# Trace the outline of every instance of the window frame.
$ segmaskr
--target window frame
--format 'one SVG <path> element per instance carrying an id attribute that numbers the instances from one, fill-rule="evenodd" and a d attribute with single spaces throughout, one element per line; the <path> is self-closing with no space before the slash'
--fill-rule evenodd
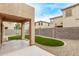
<path id="1" fill-rule="evenodd" d="M 72 9 L 70 8 L 66 10 L 65 13 L 65 17 L 69 17 L 72 16 Z"/>

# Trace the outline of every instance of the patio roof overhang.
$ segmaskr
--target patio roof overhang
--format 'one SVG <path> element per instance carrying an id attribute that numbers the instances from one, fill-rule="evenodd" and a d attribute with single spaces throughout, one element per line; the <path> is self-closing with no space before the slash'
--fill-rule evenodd
<path id="1" fill-rule="evenodd" d="M 0 12 L 0 17 L 2 20 L 3 21 L 12 22 L 16 22 L 20 23 L 30 21 L 31 19 L 30 18 L 26 18 L 17 16 L 7 14 L 1 13 Z"/>
<path id="2" fill-rule="evenodd" d="M 0 13 L 0 44 L 2 44 L 3 36 L 3 31 L 4 33 L 3 29 L 4 29 L 3 27 L 3 23 L 4 21 L 9 22 L 14 22 L 21 23 L 21 39 L 24 39 L 24 26 L 25 22 L 29 22 L 29 39 L 30 37 L 29 45 L 32 45 L 32 40 L 33 42 L 32 36 L 33 38 L 32 33 L 33 32 L 32 29 L 33 31 L 32 26 L 33 24 L 30 18 L 26 18 L 13 15 L 6 14 L 2 13 Z"/>

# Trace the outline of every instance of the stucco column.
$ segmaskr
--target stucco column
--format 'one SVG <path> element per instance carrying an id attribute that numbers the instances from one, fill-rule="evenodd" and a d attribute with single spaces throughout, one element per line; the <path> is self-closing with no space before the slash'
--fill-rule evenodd
<path id="1" fill-rule="evenodd" d="M 24 24 L 26 23 L 21 23 L 21 39 L 25 39 L 25 35 Z"/>
<path id="2" fill-rule="evenodd" d="M 2 39 L 3 37 L 2 42 L 6 42 L 7 40 L 5 33 L 5 27 L 3 23 L 2 21 Z"/>
<path id="3" fill-rule="evenodd" d="M 1 43 L 1 18 L 0 20 L 0 45 Z"/>
<path id="4" fill-rule="evenodd" d="M 2 43 L 3 36 L 2 33 L 2 19 L 0 17 L 0 46 Z"/>
<path id="5" fill-rule="evenodd" d="M 30 41 L 29 40 L 30 46 L 35 44 L 35 31 L 34 24 L 34 20 L 31 19 L 29 22 L 29 29 Z"/>

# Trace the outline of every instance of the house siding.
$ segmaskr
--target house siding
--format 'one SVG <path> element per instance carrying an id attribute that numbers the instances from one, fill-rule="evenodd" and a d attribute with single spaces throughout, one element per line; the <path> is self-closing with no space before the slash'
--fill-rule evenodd
<path id="1" fill-rule="evenodd" d="M 57 18 L 52 18 L 50 21 L 50 27 L 53 28 L 57 26 L 62 26 L 64 25 L 60 23 L 63 23 L 63 17 L 59 16 L 55 17 Z"/>
<path id="2" fill-rule="evenodd" d="M 76 6 L 69 9 L 73 10 L 72 11 L 72 16 L 68 17 L 65 16 L 65 14 L 66 10 L 62 11 L 63 13 L 63 27 L 79 27 L 79 5 Z"/>
<path id="3" fill-rule="evenodd" d="M 49 28 L 50 26 L 51 25 L 48 26 L 49 23 L 47 22 L 42 22 L 43 24 L 41 26 L 41 22 L 36 22 L 35 23 L 35 27 L 36 29 L 41 28 Z M 40 23 L 40 25 L 38 24 Z"/>

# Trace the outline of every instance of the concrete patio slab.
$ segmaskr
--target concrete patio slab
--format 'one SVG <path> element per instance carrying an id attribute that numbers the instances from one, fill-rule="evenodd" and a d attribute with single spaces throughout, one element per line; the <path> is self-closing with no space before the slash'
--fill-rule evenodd
<path id="1" fill-rule="evenodd" d="M 54 56 L 54 55 L 36 46 L 35 45 L 31 46 L 27 45 L 29 44 L 29 41 L 21 40 L 15 40 L 11 41 L 3 43 L 3 44 L 0 48 L 0 55 L 3 56 Z"/>

